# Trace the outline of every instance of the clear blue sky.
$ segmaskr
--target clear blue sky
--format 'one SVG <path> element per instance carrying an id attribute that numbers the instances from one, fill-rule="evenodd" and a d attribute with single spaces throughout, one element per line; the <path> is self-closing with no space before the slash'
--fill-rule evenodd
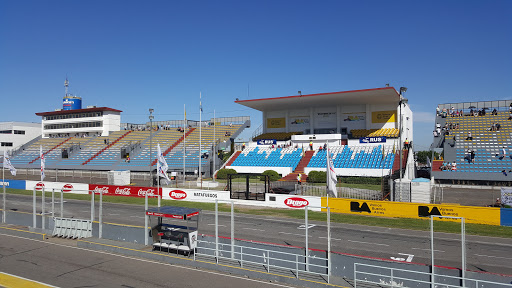
<path id="1" fill-rule="evenodd" d="M 415 140 L 418 150 L 426 149 L 431 141 L 434 108 L 439 103 L 507 99 L 512 99 L 512 1 L 445 1 L 0 1 L 0 73 L 1 121 L 41 121 L 34 113 L 62 107 L 63 83 L 67 75 L 70 81 L 70 92 L 83 98 L 84 105 L 106 106 L 123 110 L 122 122 L 146 122 L 148 108 L 155 108 L 155 120 L 182 119 L 184 103 L 190 118 L 198 119 L 199 91 L 203 93 L 204 118 L 211 118 L 215 108 L 217 116 L 252 116 L 253 126 L 245 137 L 261 124 L 261 114 L 232 102 L 237 98 L 247 99 L 250 86 L 249 99 L 295 95 L 299 89 L 305 94 L 383 87 L 387 82 L 396 88 L 408 86 L 407 97 L 415 115 Z"/>

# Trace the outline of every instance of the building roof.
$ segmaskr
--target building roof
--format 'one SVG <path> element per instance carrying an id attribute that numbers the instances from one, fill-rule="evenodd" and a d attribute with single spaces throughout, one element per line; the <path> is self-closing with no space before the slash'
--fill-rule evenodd
<path id="1" fill-rule="evenodd" d="M 123 111 L 107 107 L 97 107 L 93 108 L 80 109 L 70 110 L 62 110 L 58 111 L 42 112 L 34 113 L 38 116 L 43 116 L 62 115 L 77 113 L 96 112 L 104 111 L 121 112 Z"/>
<path id="2" fill-rule="evenodd" d="M 369 104 L 399 104 L 400 96 L 394 87 L 385 87 L 381 88 L 358 90 L 324 93 L 304 95 L 300 95 L 280 97 L 260 99 L 240 100 L 234 102 L 260 111 L 282 110 L 284 106 L 290 109 L 301 109 L 313 107 L 320 107 L 332 105 L 346 105 Z"/>

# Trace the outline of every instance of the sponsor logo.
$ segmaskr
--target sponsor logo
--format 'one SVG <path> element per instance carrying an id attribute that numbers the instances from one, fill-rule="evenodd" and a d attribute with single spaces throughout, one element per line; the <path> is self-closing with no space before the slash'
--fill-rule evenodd
<path id="1" fill-rule="evenodd" d="M 353 212 L 364 212 L 371 213 L 371 209 L 370 208 L 366 202 L 362 202 L 364 203 L 360 205 L 360 203 L 358 202 L 353 201 L 351 202 L 350 203 L 350 210 Z"/>
<path id="2" fill-rule="evenodd" d="M 36 191 L 43 191 L 41 190 L 45 187 L 44 183 L 40 182 L 38 182 L 35 186 Z"/>
<path id="3" fill-rule="evenodd" d="M 117 187 L 114 193 L 117 195 L 122 195 L 129 196 L 131 193 L 130 188 L 127 187 L 123 188 Z M 108 192 L 108 187 L 107 190 Z"/>
<path id="4" fill-rule="evenodd" d="M 101 187 L 97 186 L 93 191 L 95 192 L 93 193 L 104 194 L 108 194 L 109 192 L 109 187 Z"/>
<path id="5" fill-rule="evenodd" d="M 72 191 L 73 187 L 71 184 L 65 184 L 62 189 L 63 192 L 68 192 Z"/>
<path id="6" fill-rule="evenodd" d="M 0 180 L 0 185 L 4 186 L 4 185 L 8 187 L 9 186 L 9 182 L 5 181 L 7 182 L 1 182 Z"/>
<path id="7" fill-rule="evenodd" d="M 155 189 L 150 189 L 150 188 L 146 190 L 142 189 L 139 189 L 138 192 L 138 196 L 146 196 L 146 194 L 149 196 L 156 196 L 155 192 L 154 194 Z"/>
<path id="8" fill-rule="evenodd" d="M 289 198 L 285 199 L 284 204 L 292 208 L 301 208 L 309 205 L 309 203 L 306 199 L 295 197 L 293 198 Z"/>
<path id="9" fill-rule="evenodd" d="M 437 207 L 433 206 L 431 210 L 430 207 L 426 206 L 418 206 L 418 217 L 431 217 L 429 216 L 434 215 L 440 216 L 442 215 L 439 209 Z"/>
<path id="10" fill-rule="evenodd" d="M 64 104 L 74 104 L 74 101 L 66 99 L 66 100 L 63 101 Z"/>
<path id="11" fill-rule="evenodd" d="M 188 196 L 187 195 L 184 191 L 178 190 L 172 190 L 169 194 L 170 198 L 174 199 L 175 200 L 179 200 L 184 199 Z"/>
<path id="12" fill-rule="evenodd" d="M 218 196 L 217 194 L 213 193 L 194 192 L 194 196 L 196 197 L 213 198 L 217 198 Z"/>

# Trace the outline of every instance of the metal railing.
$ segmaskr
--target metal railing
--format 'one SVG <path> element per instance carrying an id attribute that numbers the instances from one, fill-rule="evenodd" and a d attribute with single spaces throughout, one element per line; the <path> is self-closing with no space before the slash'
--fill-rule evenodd
<path id="1" fill-rule="evenodd" d="M 495 282 L 476 279 L 466 278 L 441 274 L 434 274 L 435 282 L 433 282 L 432 273 L 388 267 L 359 263 L 354 263 L 354 288 L 357 288 L 357 285 L 362 283 L 378 285 L 380 287 L 384 286 L 395 287 L 458 287 L 482 288 L 491 285 L 493 287 L 512 287 L 512 284 Z M 385 272 L 378 272 L 383 270 Z"/>
<path id="2" fill-rule="evenodd" d="M 353 199 L 374 200 L 382 200 L 382 191 L 373 190 L 367 189 L 354 188 L 346 187 L 336 187 L 338 194 L 338 198 L 349 198 Z M 308 196 L 312 196 L 327 197 L 326 188 L 325 186 L 304 185 L 304 184 L 300 185 L 296 184 L 296 187 L 297 195 Z"/>
<path id="3" fill-rule="evenodd" d="M 215 248 L 204 247 L 208 245 L 215 247 L 216 243 L 208 241 L 198 240 L 197 239 L 198 245 L 194 253 L 194 261 L 196 256 L 211 256 L 216 258 L 216 263 L 218 264 L 219 259 L 233 260 L 239 262 L 240 267 L 244 267 L 244 264 L 263 265 L 267 272 L 271 272 L 271 268 L 282 269 L 293 271 L 298 280 L 301 273 L 313 274 L 321 276 L 329 277 L 328 258 L 308 256 L 294 253 L 290 253 L 267 249 L 258 248 L 239 245 L 233 245 L 234 249 L 231 250 L 222 250 L 220 251 Z M 223 252 L 230 254 L 230 257 L 222 256 Z M 210 253 L 201 253 L 200 250 L 212 251 Z M 311 262 L 325 262 L 325 265 L 317 264 Z M 230 244 L 225 244 L 231 249 L 232 245 Z M 203 244 L 203 248 L 198 244 Z M 323 270 L 326 272 L 321 272 Z"/>

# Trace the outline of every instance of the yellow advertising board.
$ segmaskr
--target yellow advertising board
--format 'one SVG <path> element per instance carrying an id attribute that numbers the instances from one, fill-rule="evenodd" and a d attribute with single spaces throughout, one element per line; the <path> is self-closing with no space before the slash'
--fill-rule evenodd
<path id="1" fill-rule="evenodd" d="M 381 123 L 396 122 L 396 111 L 390 110 L 392 111 L 376 111 L 372 112 L 372 123 Z"/>
<path id="2" fill-rule="evenodd" d="M 285 118 L 267 118 L 267 128 L 284 128 L 286 127 L 286 123 Z"/>
<path id="3" fill-rule="evenodd" d="M 332 212 L 359 215 L 405 218 L 428 219 L 432 215 L 459 217 L 464 217 L 466 223 L 471 223 L 493 225 L 500 225 L 500 208 L 486 207 L 478 207 L 451 205 L 437 204 L 410 203 L 381 201 L 375 201 L 355 199 L 329 198 L 329 206 Z M 322 207 L 327 206 L 327 198 L 322 198 Z M 446 221 L 460 221 L 456 220 L 434 218 L 435 220 Z"/>

